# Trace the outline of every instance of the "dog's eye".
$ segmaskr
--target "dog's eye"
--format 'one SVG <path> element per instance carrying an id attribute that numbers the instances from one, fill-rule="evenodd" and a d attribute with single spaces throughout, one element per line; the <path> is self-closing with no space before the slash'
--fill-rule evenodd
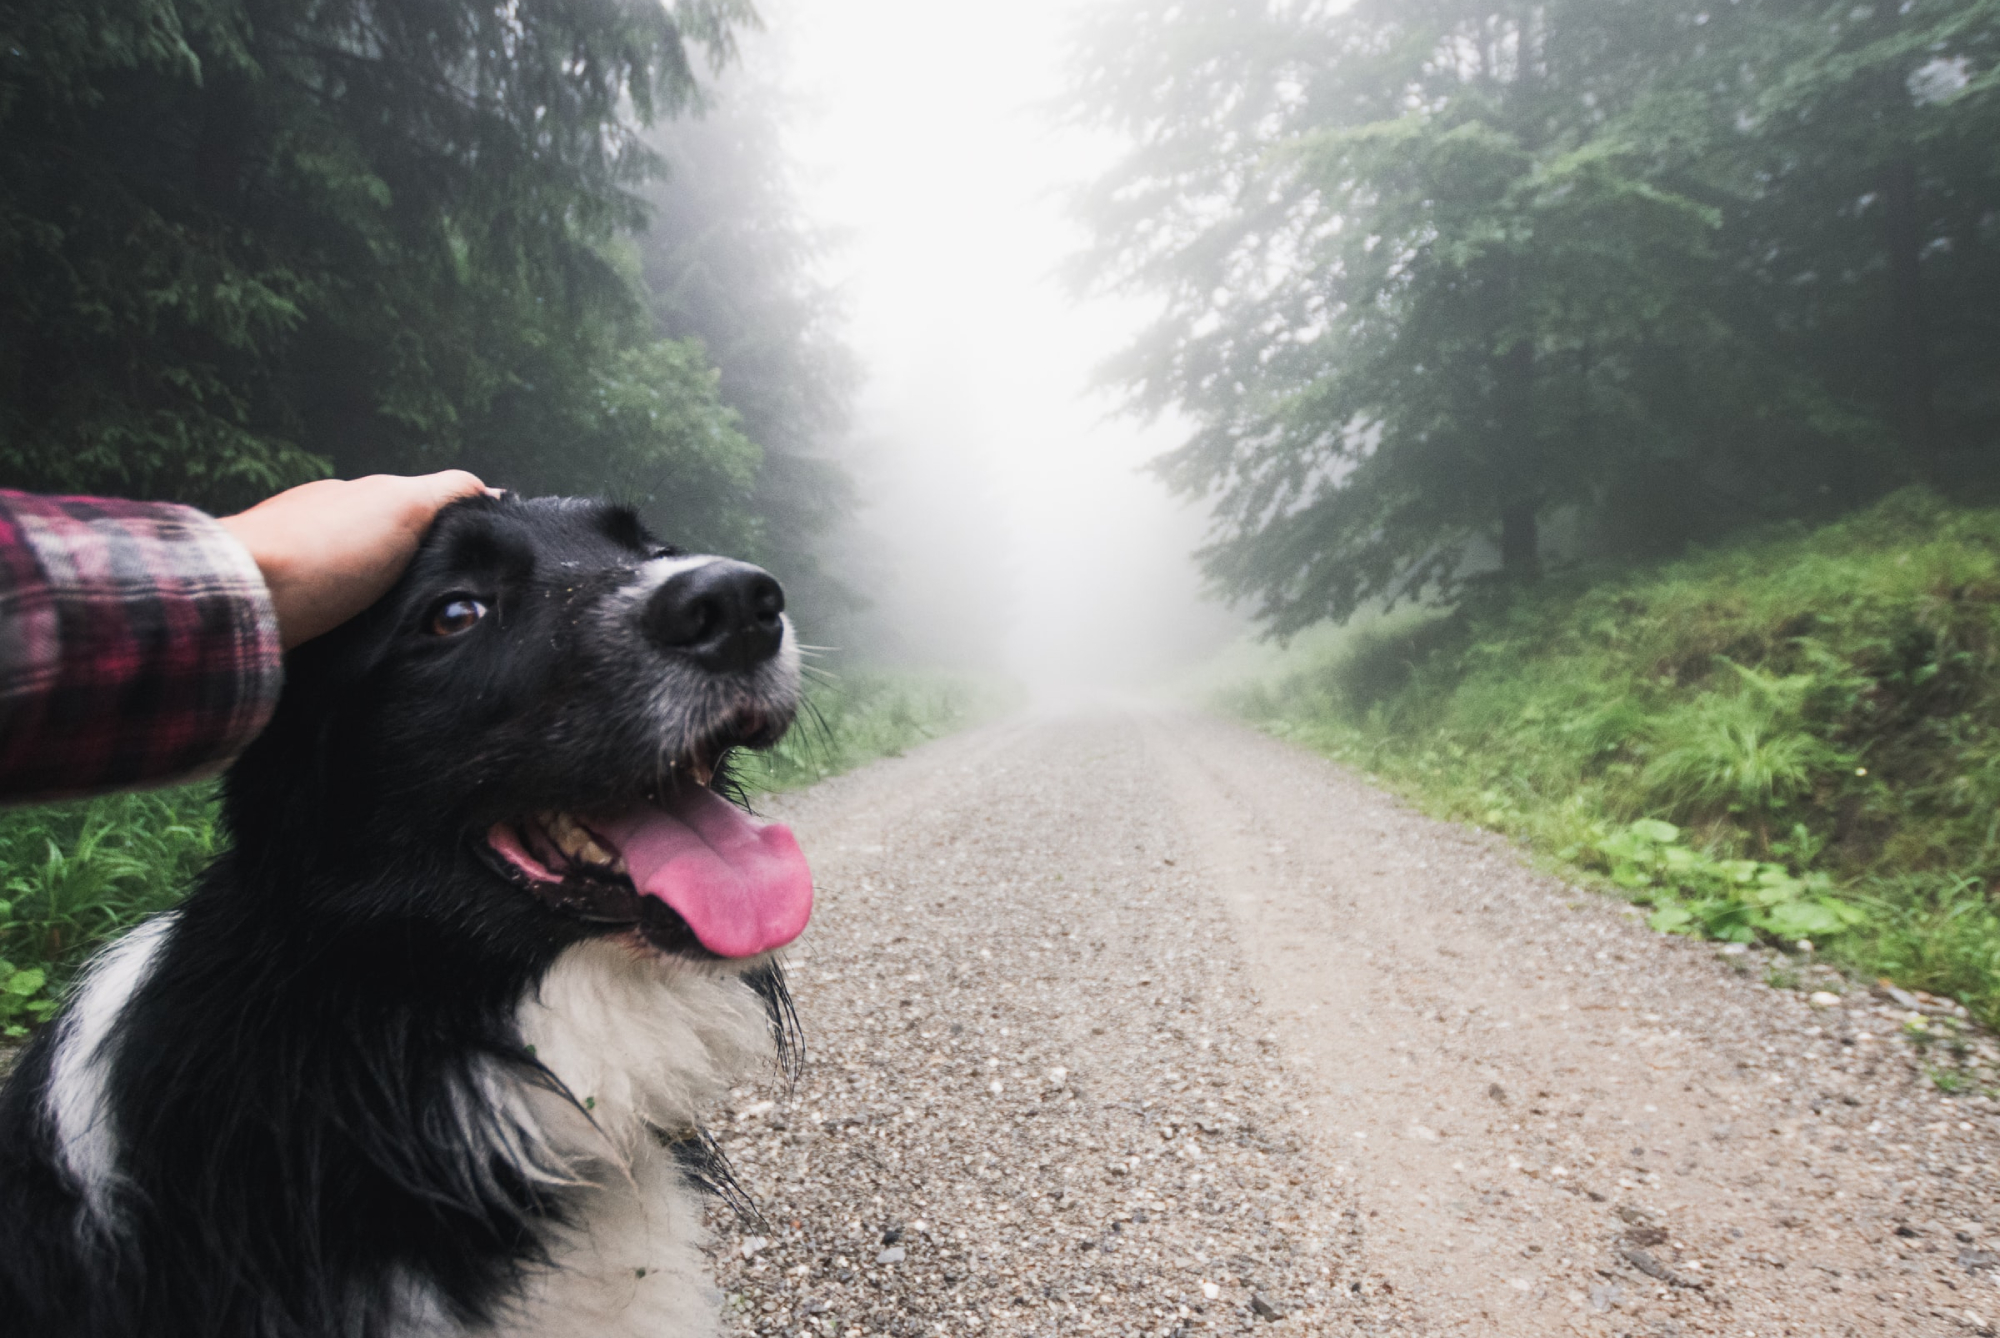
<path id="1" fill-rule="evenodd" d="M 449 597 L 437 606 L 430 621 L 428 629 L 434 635 L 449 636 L 468 631 L 488 613 L 488 605 L 477 598 L 463 594 Z"/>

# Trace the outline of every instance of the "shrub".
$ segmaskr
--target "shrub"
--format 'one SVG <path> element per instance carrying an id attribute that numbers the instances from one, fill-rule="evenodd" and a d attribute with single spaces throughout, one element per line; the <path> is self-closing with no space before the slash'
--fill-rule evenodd
<path id="1" fill-rule="evenodd" d="M 1657 927 L 1729 938 L 1826 939 L 1856 965 L 1959 997 L 2000 1021 L 2000 917 L 1989 890 L 2000 885 L 2000 510 L 1956 509 L 1914 489 L 1814 533 L 1793 526 L 1655 567 L 1562 572 L 1512 601 L 1401 619 L 1365 636 L 1318 636 L 1220 695 L 1222 704 L 1265 728 L 1366 768 L 1437 812 L 1503 830 L 1581 871 L 1603 876 L 1650 903 Z"/>
<path id="2" fill-rule="evenodd" d="M 1805 718 L 1805 704 L 1819 683 L 1814 673 L 1775 675 L 1725 659 L 1721 662 L 1741 679 L 1734 690 L 1706 691 L 1662 710 L 1645 728 L 1652 755 L 1638 778 L 1646 794 L 1661 811 L 1730 813 L 1762 825 L 1793 800 L 1809 793 L 1820 780 L 1852 767 L 1850 754 L 1812 732 Z"/>

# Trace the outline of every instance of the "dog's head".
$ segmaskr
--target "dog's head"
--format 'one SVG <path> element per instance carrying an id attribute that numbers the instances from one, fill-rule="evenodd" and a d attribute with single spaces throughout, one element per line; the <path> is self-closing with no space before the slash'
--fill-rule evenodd
<path id="1" fill-rule="evenodd" d="M 761 569 L 725 558 L 686 555 L 651 538 L 630 510 L 596 501 L 475 497 L 444 510 L 400 583 L 365 614 L 289 656 L 285 691 L 273 723 L 231 771 L 225 793 L 240 866 L 262 886 L 287 885 L 325 910 L 442 920 L 496 939 L 558 945 L 589 934 L 626 933 L 658 950 L 700 958 L 751 958 L 781 946 L 802 931 L 811 906 L 811 878 L 789 831 L 754 819 L 716 792 L 716 770 L 730 749 L 773 744 L 790 724 L 798 701 L 798 653 L 777 582 Z"/>

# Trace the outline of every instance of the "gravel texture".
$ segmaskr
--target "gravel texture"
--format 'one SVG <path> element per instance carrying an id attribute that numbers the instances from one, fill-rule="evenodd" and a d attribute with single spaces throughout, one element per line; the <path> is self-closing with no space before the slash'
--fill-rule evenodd
<path id="1" fill-rule="evenodd" d="M 1190 1334 L 1213 1330 L 1590 1335 L 1970 1334 L 2000 1318 L 2000 1111 L 1984 1094 L 1996 1052 L 1944 1002 L 1865 989 L 1801 958 L 1738 952 L 1648 933 L 1629 907 L 1537 875 L 1498 837 L 1425 819 L 1329 763 L 1231 725 L 1194 716 L 1106 712 L 1086 718 L 1018 719 L 942 742 L 770 805 L 798 830 L 820 878 L 821 908 L 793 963 L 810 1062 L 795 1090 L 740 1090 L 718 1133 L 764 1220 L 717 1215 L 717 1275 L 738 1331 L 776 1334 L 1018 1332 Z"/>
<path id="2" fill-rule="evenodd" d="M 1385 1281 L 1361 1268 L 1360 1223 L 1312 1153 L 1301 1091 L 1258 1010 L 1255 981 L 1233 949 L 1228 911 L 1201 895 L 1185 842 L 1153 779 L 1107 747 L 1040 727 L 1004 726 L 943 744 L 770 807 L 797 829 L 814 861 L 821 897 L 812 930 L 789 964 L 810 1053 L 806 1073 L 793 1091 L 742 1091 L 721 1142 L 764 1221 L 719 1217 L 718 1272 L 736 1322 L 755 1332 L 916 1334 L 973 1330 L 1158 1333 L 1281 1322 L 1306 1329 L 1367 1323 L 1387 1296 Z"/>

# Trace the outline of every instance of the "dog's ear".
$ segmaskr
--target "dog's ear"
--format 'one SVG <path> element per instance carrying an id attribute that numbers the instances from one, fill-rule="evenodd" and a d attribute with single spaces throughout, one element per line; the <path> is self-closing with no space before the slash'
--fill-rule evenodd
<path id="1" fill-rule="evenodd" d="M 649 554 L 661 547 L 646 528 L 635 508 L 624 504 L 609 503 L 599 506 L 597 521 L 598 529 L 619 546 L 636 552 Z"/>
<path id="2" fill-rule="evenodd" d="M 280 700 L 267 727 L 236 760 L 224 777 L 224 819 L 243 859 L 257 861 L 264 852 L 243 846 L 250 833 L 274 851 L 296 854 L 310 850 L 330 827 L 337 825 L 351 798 L 340 789 L 338 750 L 354 670 L 381 656 L 381 636 L 369 637 L 364 617 L 293 649 L 285 658 L 286 679 Z"/>

